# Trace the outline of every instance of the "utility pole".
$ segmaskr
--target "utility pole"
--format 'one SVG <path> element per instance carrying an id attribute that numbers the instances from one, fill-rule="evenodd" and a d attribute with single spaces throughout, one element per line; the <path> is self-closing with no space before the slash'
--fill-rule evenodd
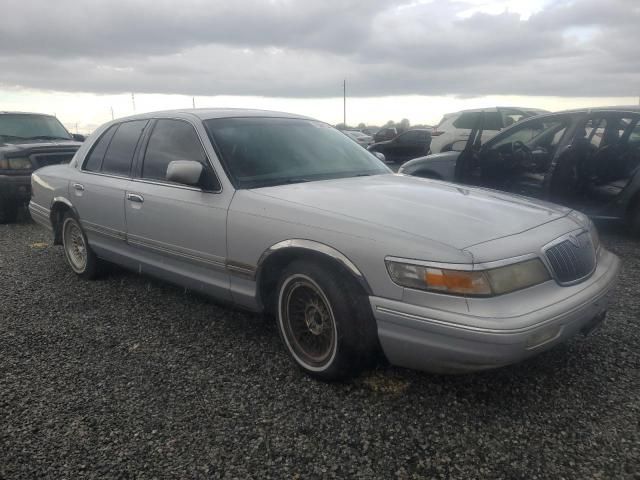
<path id="1" fill-rule="evenodd" d="M 112 105 L 111 108 L 110 106 L 112 120 L 114 120 L 114 113 Z"/>
<path id="2" fill-rule="evenodd" d="M 132 103 L 133 110 L 134 114 L 136 112 L 135 101 L 134 93 L 133 92 L 131 93 Z"/>
<path id="3" fill-rule="evenodd" d="M 194 110 L 196 108 L 195 103 L 195 97 L 192 97 L 192 106 Z"/>
<path id="4" fill-rule="evenodd" d="M 346 122 L 346 78 L 343 82 L 343 123 L 346 130 L 347 123 Z"/>

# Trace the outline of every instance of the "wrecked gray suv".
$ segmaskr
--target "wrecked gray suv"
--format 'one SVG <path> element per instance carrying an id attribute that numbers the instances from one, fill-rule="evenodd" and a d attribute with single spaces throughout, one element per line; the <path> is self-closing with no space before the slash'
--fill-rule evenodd
<path id="1" fill-rule="evenodd" d="M 0 112 L 0 223 L 9 223 L 15 221 L 20 207 L 24 206 L 29 202 L 31 189 L 30 182 L 31 173 L 40 167 L 69 162 L 82 143 L 76 140 L 84 140 L 83 136 L 70 134 L 55 116 L 34 113 Z"/>

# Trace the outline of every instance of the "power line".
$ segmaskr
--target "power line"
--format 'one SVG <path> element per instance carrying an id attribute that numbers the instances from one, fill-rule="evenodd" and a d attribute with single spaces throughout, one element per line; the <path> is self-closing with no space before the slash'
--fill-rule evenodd
<path id="1" fill-rule="evenodd" d="M 347 124 L 346 121 L 346 80 L 347 79 L 343 80 L 343 123 L 345 127 L 345 129 Z"/>

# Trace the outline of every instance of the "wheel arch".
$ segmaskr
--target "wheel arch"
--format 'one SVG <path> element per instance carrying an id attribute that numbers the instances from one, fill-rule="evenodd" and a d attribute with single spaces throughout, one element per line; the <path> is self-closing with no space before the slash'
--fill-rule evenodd
<path id="1" fill-rule="evenodd" d="M 286 266 L 294 260 L 305 259 L 311 259 L 322 263 L 350 277 L 365 295 L 371 295 L 371 289 L 363 274 L 351 260 L 335 248 L 319 242 L 303 239 L 289 239 L 275 244 L 265 251 L 260 258 L 256 270 L 256 285 L 258 297 L 258 302 L 262 309 L 270 312 L 273 306 L 272 302 L 281 273 Z"/>
<path id="2" fill-rule="evenodd" d="M 66 212 L 71 211 L 78 218 L 77 211 L 71 202 L 66 197 L 54 197 L 52 201 L 50 212 L 50 220 L 54 236 L 54 245 L 62 245 L 62 221 Z"/>

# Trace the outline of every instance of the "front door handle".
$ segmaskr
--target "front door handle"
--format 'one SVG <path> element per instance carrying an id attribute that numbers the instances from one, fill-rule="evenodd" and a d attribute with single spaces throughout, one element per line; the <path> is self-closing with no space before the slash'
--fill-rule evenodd
<path id="1" fill-rule="evenodd" d="M 83 185 L 78 183 L 74 183 L 73 186 L 75 190 L 80 191 L 84 191 L 84 189 L 85 189 Z"/>
<path id="2" fill-rule="evenodd" d="M 144 198 L 140 195 L 138 194 L 128 193 L 126 196 L 127 200 L 137 203 L 142 203 L 144 202 Z"/>

